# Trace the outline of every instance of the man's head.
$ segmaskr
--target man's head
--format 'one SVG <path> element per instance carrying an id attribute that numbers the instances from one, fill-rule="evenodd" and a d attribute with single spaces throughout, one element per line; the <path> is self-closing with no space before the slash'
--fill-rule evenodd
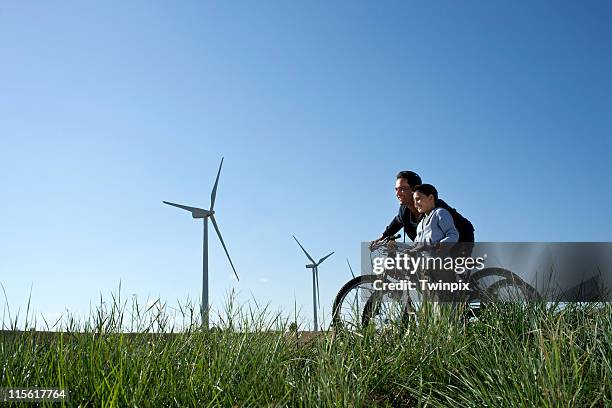
<path id="1" fill-rule="evenodd" d="M 413 198 L 415 207 L 419 213 L 427 213 L 436 207 L 436 202 L 438 198 L 438 193 L 436 189 L 433 185 L 429 184 L 422 184 L 414 187 L 413 192 Z"/>
<path id="2" fill-rule="evenodd" d="M 422 183 L 421 179 L 419 175 L 411 171 L 400 171 L 397 175 L 395 188 L 396 196 L 402 205 L 414 206 L 413 197 L 413 188 L 418 185 Z"/>

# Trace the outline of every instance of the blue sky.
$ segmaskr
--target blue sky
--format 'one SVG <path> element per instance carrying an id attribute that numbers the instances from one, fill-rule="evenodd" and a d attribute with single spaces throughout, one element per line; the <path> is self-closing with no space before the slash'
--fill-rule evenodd
<path id="1" fill-rule="evenodd" d="M 24 308 L 32 286 L 33 310 L 53 317 L 67 310 L 79 315 L 122 285 L 122 294 L 169 301 L 200 298 L 202 229 L 189 215 L 161 204 L 162 199 L 207 208 L 220 157 L 226 157 L 217 196 L 217 220 L 242 280 L 236 283 L 216 237 L 210 239 L 211 301 L 216 308 L 233 287 L 243 303 L 250 298 L 290 313 L 295 303 L 307 319 L 311 313 L 310 277 L 304 266 L 305 258 L 290 236 L 295 233 L 314 257 L 337 251 L 320 269 L 322 306 L 328 314 L 335 292 L 349 276 L 345 257 L 358 269 L 360 241 L 376 238 L 398 209 L 392 188 L 397 170 L 412 169 L 438 188 L 443 198 L 474 222 L 479 241 L 612 241 L 610 175 L 612 120 L 612 5 L 606 1 L 574 2 L 309 2 L 301 4 L 282 2 L 137 2 L 1 2 L 0 6 L 0 227 L 0 278 L 12 309 Z"/>

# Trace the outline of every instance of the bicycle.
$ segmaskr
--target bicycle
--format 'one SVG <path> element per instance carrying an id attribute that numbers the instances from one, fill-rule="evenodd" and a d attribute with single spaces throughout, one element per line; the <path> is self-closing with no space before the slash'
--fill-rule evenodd
<path id="1" fill-rule="evenodd" d="M 429 304 L 437 305 L 437 298 L 420 285 L 420 281 L 427 281 L 426 270 L 420 269 L 407 276 L 405 272 L 393 268 L 380 274 L 369 274 L 358 276 L 348 281 L 338 292 L 333 305 L 332 325 L 337 328 L 341 326 L 353 331 L 372 324 L 379 328 L 397 321 L 404 322 L 411 319 L 415 319 L 420 308 Z M 515 274 L 505 269 L 494 267 L 466 271 L 463 276 L 469 288 L 462 298 L 454 300 L 463 306 L 461 318 L 467 322 L 476 319 L 489 302 L 521 299 L 531 301 L 540 299 L 538 292 Z M 383 240 L 371 250 L 370 260 L 373 267 L 375 258 L 394 258 L 398 254 L 415 254 L 413 247 L 394 242 L 401 235 L 396 235 Z M 391 285 L 404 285 L 402 290 L 382 290 L 383 287 L 391 288 Z M 410 285 L 411 280 L 416 283 Z"/>

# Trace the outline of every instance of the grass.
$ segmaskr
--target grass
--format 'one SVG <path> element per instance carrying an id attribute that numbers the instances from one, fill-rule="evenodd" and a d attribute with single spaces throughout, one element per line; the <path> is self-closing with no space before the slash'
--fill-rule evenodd
<path id="1" fill-rule="evenodd" d="M 109 307 L 100 306 L 85 323 L 69 319 L 58 333 L 6 330 L 0 334 L 0 387 L 67 387 L 70 392 L 69 406 L 431 406 L 513 407 L 518 406 L 567 407 L 611 406 L 612 306 L 608 304 L 568 305 L 561 310 L 542 304 L 496 304 L 486 309 L 478 321 L 465 326 L 449 313 L 434 316 L 424 311 L 418 322 L 377 331 L 324 333 L 308 340 L 285 320 L 263 310 L 235 306 L 230 301 L 217 328 L 201 332 L 193 307 L 180 308 L 180 312 L 187 322 L 177 331 L 161 308 L 151 307 L 143 311 L 134 302 L 128 314 L 126 304 L 114 299 Z M 17 327 L 17 319 L 10 322 L 12 330 Z M 124 333 L 131 326 L 133 333 Z"/>

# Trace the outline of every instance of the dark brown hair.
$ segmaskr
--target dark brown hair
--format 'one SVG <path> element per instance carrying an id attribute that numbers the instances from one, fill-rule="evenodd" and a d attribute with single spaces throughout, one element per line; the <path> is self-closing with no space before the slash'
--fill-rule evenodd
<path id="1" fill-rule="evenodd" d="M 429 184 L 421 184 L 412 188 L 414 193 L 415 192 L 419 192 L 427 196 L 433 195 L 435 200 L 437 201 L 438 199 L 438 193 L 436 189 L 433 185 Z"/>
<path id="2" fill-rule="evenodd" d="M 421 184 L 422 182 L 421 178 L 420 177 L 417 173 L 410 171 L 401 171 L 397 174 L 396 179 L 400 179 L 401 178 L 406 179 L 412 190 L 413 189 L 414 191 L 414 187 Z"/>

